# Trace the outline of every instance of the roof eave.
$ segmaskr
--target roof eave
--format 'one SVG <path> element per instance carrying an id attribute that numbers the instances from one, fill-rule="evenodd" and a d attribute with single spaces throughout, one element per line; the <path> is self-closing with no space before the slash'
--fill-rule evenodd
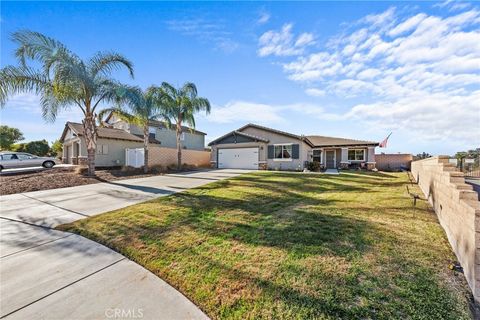
<path id="1" fill-rule="evenodd" d="M 260 137 L 252 136 L 248 134 L 242 132 L 238 130 L 233 130 L 214 140 L 209 143 L 208 146 L 216 145 L 216 142 L 223 139 L 223 138 L 227 137 L 232 134 L 236 134 L 240 135 L 253 139 L 257 141 L 268 143 L 269 141 L 270 140 Z"/>

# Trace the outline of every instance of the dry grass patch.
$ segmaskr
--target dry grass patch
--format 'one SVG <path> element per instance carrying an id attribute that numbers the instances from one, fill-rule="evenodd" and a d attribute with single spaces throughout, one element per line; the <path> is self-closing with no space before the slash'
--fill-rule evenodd
<path id="1" fill-rule="evenodd" d="M 361 173 L 347 172 L 337 176 L 266 172 L 258 172 L 210 184 L 179 194 L 173 195 L 62 226 L 63 230 L 76 232 L 110 246 L 160 276 L 182 292 L 213 318 L 328 319 L 456 319 L 469 318 L 469 295 L 463 276 L 448 270 L 447 266 L 455 258 L 434 215 L 422 201 L 414 211 L 405 189 L 408 179 L 407 174 Z"/>

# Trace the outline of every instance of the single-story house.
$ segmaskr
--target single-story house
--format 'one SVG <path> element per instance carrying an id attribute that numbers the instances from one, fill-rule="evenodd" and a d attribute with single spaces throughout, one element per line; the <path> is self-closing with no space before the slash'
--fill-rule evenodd
<path id="1" fill-rule="evenodd" d="M 110 114 L 106 119 L 105 123 L 97 129 L 97 145 L 95 163 L 96 166 L 101 167 L 122 166 L 126 164 L 126 149 L 143 148 L 143 130 L 137 126 L 126 122 Z M 63 152 L 62 159 L 64 163 L 75 164 L 86 164 L 87 160 L 87 152 L 83 124 L 71 122 L 67 122 L 60 140 L 63 145 Z M 168 148 L 172 149 L 176 148 L 176 133 L 174 127 L 167 128 L 166 124 L 161 121 L 151 121 L 149 124 L 149 147 Z M 181 144 L 183 149 L 200 151 L 204 152 L 205 148 L 205 133 L 182 126 Z M 158 159 L 157 163 L 153 162 L 152 164 L 156 164 L 169 165 Z"/>
<path id="2" fill-rule="evenodd" d="M 375 149 L 379 144 L 378 142 L 332 137 L 313 135 L 298 135 L 254 124 L 248 124 L 238 129 L 230 132 L 210 142 L 211 150 L 211 165 L 216 168 L 266 169 L 281 170 L 303 170 L 309 162 L 319 162 L 323 168 L 348 168 L 361 166 L 370 169 L 375 168 Z"/>

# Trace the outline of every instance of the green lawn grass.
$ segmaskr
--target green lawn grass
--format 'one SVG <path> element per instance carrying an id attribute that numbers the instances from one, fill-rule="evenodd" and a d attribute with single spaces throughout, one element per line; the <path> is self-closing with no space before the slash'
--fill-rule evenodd
<path id="1" fill-rule="evenodd" d="M 178 289 L 213 318 L 243 319 L 248 318 L 293 319 L 456 319 L 469 318 L 469 294 L 463 277 L 448 269 L 448 264 L 455 259 L 443 231 L 425 201 L 420 201 L 414 210 L 405 186 L 410 182 L 406 173 L 367 173 L 345 172 L 338 176 L 272 172 L 257 172 L 213 183 L 181 193 L 61 226 L 63 230 L 75 232 L 107 245 L 147 268 Z"/>

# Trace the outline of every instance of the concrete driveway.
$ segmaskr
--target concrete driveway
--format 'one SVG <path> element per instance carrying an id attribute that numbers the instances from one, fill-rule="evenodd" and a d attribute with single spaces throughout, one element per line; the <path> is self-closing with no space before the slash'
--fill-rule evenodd
<path id="1" fill-rule="evenodd" d="M 171 286 L 142 267 L 110 249 L 95 242 L 74 234 L 53 230 L 55 226 L 173 193 L 242 174 L 248 171 L 223 169 L 175 174 L 58 189 L 3 196 L 0 197 L 0 318 L 13 319 L 198 319 L 208 318 L 195 305 Z"/>

